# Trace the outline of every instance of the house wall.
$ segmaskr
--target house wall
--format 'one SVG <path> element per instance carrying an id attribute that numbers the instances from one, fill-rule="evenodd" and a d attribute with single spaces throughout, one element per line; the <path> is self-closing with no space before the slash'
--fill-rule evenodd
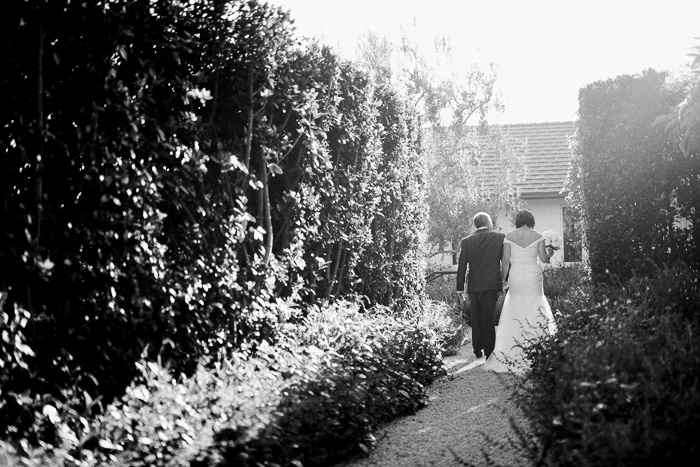
<path id="1" fill-rule="evenodd" d="M 541 233 L 547 230 L 552 230 L 562 235 L 564 230 L 563 219 L 563 207 L 567 205 L 563 196 L 561 197 L 553 198 L 531 199 L 523 200 L 523 207 L 531 211 L 535 219 L 535 230 Z M 563 264 L 563 249 L 558 249 L 554 254 L 551 260 L 552 264 Z"/>
<path id="2" fill-rule="evenodd" d="M 531 211 L 535 219 L 535 230 L 541 233 L 547 230 L 552 230 L 562 235 L 564 230 L 563 219 L 563 207 L 567 205 L 563 196 L 559 197 L 539 198 L 521 199 L 521 207 Z M 499 223 L 502 231 L 507 232 L 514 229 L 514 213 L 509 216 L 502 213 L 499 216 Z M 563 261 L 563 249 L 555 251 L 552 262 L 561 264 Z"/>
<path id="3" fill-rule="evenodd" d="M 561 234 L 564 228 L 563 221 L 563 207 L 567 205 L 563 196 L 556 198 L 550 198 L 523 200 L 523 207 L 530 210 L 535 218 L 536 223 L 535 228 L 540 233 L 547 230 L 553 230 Z"/>
<path id="4" fill-rule="evenodd" d="M 562 235 L 564 230 L 563 219 L 563 207 L 567 205 L 563 196 L 562 197 L 534 198 L 521 200 L 521 206 L 525 209 L 529 209 L 532 213 L 535 219 L 535 230 L 541 233 L 547 230 L 552 230 Z M 446 251 L 427 258 L 426 259 L 428 267 L 432 270 L 456 270 L 457 266 L 453 264 L 453 251 Z M 514 213 L 506 215 L 505 211 L 497 213 L 496 220 L 495 230 L 506 233 L 514 229 Z M 552 261 L 553 264 L 561 264 L 563 261 L 563 249 L 555 251 Z M 464 236 L 468 235 L 471 231 L 465 232 Z M 458 250 L 455 254 L 459 254 Z"/>

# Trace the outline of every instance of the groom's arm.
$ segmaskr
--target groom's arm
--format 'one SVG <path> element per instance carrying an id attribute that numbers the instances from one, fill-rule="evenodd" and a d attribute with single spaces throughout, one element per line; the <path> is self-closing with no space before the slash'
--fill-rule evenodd
<path id="1" fill-rule="evenodd" d="M 466 239 L 463 239 L 461 243 L 460 250 L 458 265 L 456 291 L 460 292 L 464 291 L 465 281 L 467 269 L 468 259 L 466 243 Z"/>

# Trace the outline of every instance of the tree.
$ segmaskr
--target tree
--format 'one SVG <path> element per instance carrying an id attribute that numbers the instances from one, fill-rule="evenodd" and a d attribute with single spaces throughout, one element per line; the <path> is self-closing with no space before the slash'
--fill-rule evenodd
<path id="1" fill-rule="evenodd" d="M 484 210 L 496 217 L 498 212 L 514 209 L 518 206 L 518 196 L 513 183 L 523 171 L 519 143 L 504 138 L 498 128 L 489 128 L 485 121 L 489 112 L 501 110 L 502 106 L 495 90 L 496 75 L 492 65 L 486 68 L 474 66 L 463 72 L 454 64 L 448 40 L 437 39 L 429 53 L 424 53 L 404 35 L 401 44 L 397 46 L 385 39 L 369 34 L 359 49 L 360 59 L 372 72 L 378 82 L 390 85 L 404 94 L 424 121 L 421 149 L 426 166 L 427 198 L 429 213 L 427 241 L 430 250 L 448 245 L 462 237 L 470 229 L 471 219 L 476 212 Z M 490 165 L 488 170 L 478 163 L 486 146 L 490 146 L 490 153 L 495 153 L 496 166 Z M 499 171 L 494 183 L 484 183 L 485 172 Z"/>
<path id="2" fill-rule="evenodd" d="M 481 211 L 490 213 L 494 222 L 498 224 L 498 213 L 514 211 L 519 205 L 519 197 L 514 184 L 525 173 L 522 158 L 522 143 L 508 141 L 497 126 L 480 130 L 475 128 L 465 129 L 458 126 L 431 128 L 426 138 L 425 151 L 428 167 L 429 204 L 431 220 L 427 237 L 431 251 L 449 248 L 469 231 L 474 214 Z M 489 164 L 481 163 L 488 148 Z"/>

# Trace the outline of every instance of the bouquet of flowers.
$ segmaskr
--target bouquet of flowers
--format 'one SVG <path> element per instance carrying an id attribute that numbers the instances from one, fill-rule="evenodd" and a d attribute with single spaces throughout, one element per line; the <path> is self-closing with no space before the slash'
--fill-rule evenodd
<path id="1" fill-rule="evenodd" d="M 548 230 L 541 233 L 545 238 L 545 247 L 550 248 L 555 251 L 561 248 L 562 243 L 562 239 L 561 235 L 556 232 L 552 230 Z"/>

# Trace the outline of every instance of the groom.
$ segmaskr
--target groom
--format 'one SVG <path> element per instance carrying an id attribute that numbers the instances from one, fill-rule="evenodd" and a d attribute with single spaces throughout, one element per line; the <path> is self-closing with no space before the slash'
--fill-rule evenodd
<path id="1" fill-rule="evenodd" d="M 457 292 L 463 294 L 465 279 L 468 269 L 467 284 L 467 291 L 469 298 L 471 311 L 472 341 L 474 352 L 477 358 L 482 358 L 482 350 L 488 358 L 493 351 L 495 344 L 495 328 L 494 321 L 496 305 L 500 293 L 502 289 L 501 264 L 503 249 L 504 234 L 492 230 L 493 226 L 491 218 L 487 213 L 479 212 L 473 217 L 473 223 L 476 230 L 461 241 L 457 278 Z"/>

